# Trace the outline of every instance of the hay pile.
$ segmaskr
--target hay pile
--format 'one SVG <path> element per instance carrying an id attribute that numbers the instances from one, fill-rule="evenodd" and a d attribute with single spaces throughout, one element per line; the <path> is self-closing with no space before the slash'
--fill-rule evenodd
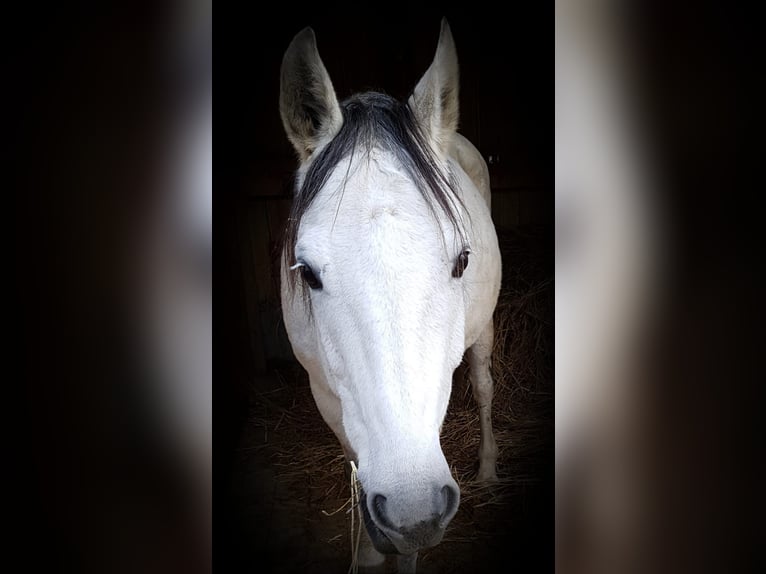
<path id="1" fill-rule="evenodd" d="M 553 251 L 548 232 L 542 230 L 498 232 L 503 264 L 502 286 L 494 316 L 495 335 L 491 371 L 494 382 L 493 427 L 498 449 L 498 484 L 490 485 L 473 482 L 479 467 L 477 456 L 480 438 L 478 411 L 472 397 L 468 369 L 461 366 L 455 373 L 453 392 L 442 432 L 443 451 L 461 488 L 461 505 L 445 535 L 444 542 L 472 542 L 491 536 L 507 518 L 506 508 L 515 497 L 523 495 L 525 487 L 538 481 L 538 466 L 550 453 L 553 438 Z M 440 550 L 438 546 L 424 554 L 435 553 Z"/>
<path id="2" fill-rule="evenodd" d="M 452 394 L 442 432 L 443 451 L 461 488 L 460 509 L 447 531 L 442 544 L 421 554 L 421 562 L 433 561 L 450 543 L 473 542 L 490 535 L 503 507 L 515 496 L 522 495 L 525 487 L 536 480 L 536 465 L 541 456 L 549 456 L 553 429 L 553 251 L 548 232 L 534 231 L 498 233 L 504 263 L 502 287 L 495 315 L 495 341 L 492 366 L 495 389 L 493 412 L 495 435 L 499 451 L 498 466 L 499 483 L 490 486 L 473 483 L 478 467 L 477 455 L 480 437 L 478 411 L 473 401 L 467 368 L 463 365 L 455 372 Z M 346 557 L 350 556 L 347 507 L 333 516 L 324 515 L 341 507 L 349 498 L 349 485 L 344 472 L 344 458 L 337 440 L 321 419 L 310 392 L 307 375 L 299 365 L 293 365 L 278 369 L 279 386 L 274 391 L 256 393 L 250 421 L 255 441 L 247 448 L 263 451 L 273 468 L 277 479 L 308 512 L 309 520 L 322 520 L 338 534 L 324 539 Z"/>

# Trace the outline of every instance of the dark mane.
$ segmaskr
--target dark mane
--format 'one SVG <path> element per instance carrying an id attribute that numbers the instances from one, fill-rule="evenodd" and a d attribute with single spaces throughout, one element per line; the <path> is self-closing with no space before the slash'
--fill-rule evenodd
<path id="1" fill-rule="evenodd" d="M 367 92 L 353 96 L 340 103 L 344 121 L 338 133 L 312 162 L 301 185 L 296 191 L 288 221 L 284 232 L 282 246 L 283 264 L 286 268 L 295 263 L 295 248 L 301 219 L 327 181 L 334 168 L 345 158 L 353 155 L 359 150 L 369 153 L 375 147 L 392 152 L 419 190 L 434 215 L 440 208 L 455 228 L 456 236 L 465 245 L 465 236 L 457 207 L 462 203 L 453 174 L 445 171 L 429 145 L 409 105 L 384 94 L 373 92 Z M 289 285 L 294 288 L 296 274 L 288 273 Z"/>

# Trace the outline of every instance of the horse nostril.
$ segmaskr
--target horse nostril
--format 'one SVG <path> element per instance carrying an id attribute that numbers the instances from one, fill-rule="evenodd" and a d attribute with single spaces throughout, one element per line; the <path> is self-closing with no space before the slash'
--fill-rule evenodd
<path id="1" fill-rule="evenodd" d="M 444 521 L 452 518 L 457 509 L 459 498 L 459 494 L 453 486 L 446 485 L 441 489 L 442 505 L 440 516 L 440 520 Z"/>
<path id="2" fill-rule="evenodd" d="M 386 511 L 386 504 L 387 498 L 384 496 L 379 494 L 372 497 L 371 513 L 373 518 L 381 527 L 394 530 L 394 528 L 387 516 Z"/>

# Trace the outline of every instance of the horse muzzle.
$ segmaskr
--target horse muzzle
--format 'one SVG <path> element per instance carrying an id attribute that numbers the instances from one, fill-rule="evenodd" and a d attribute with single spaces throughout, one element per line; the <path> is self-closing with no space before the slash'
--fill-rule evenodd
<path id="1" fill-rule="evenodd" d="M 441 488 L 439 498 L 444 501 L 438 512 L 433 512 L 421 519 L 405 526 L 396 526 L 387 512 L 387 498 L 378 494 L 369 499 L 367 494 L 362 490 L 359 502 L 362 506 L 364 522 L 373 545 L 380 552 L 384 554 L 396 554 L 409 555 L 422 549 L 434 546 L 442 540 L 446 526 L 456 512 L 460 493 L 449 484 Z"/>

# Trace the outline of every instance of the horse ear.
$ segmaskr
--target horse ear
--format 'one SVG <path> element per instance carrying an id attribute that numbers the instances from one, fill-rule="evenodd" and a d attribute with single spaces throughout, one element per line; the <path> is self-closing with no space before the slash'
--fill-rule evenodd
<path id="1" fill-rule="evenodd" d="M 338 133 L 343 121 L 342 114 L 328 73 L 318 53 L 314 31 L 308 27 L 297 34 L 293 39 L 284 55 L 281 68 L 280 113 L 287 136 L 299 155 L 301 162 L 306 161 L 322 142 L 328 141 Z"/>
<path id="2" fill-rule="evenodd" d="M 459 115 L 459 78 L 457 52 L 448 22 L 444 17 L 441 22 L 441 31 L 434 60 L 415 88 L 409 100 L 409 104 L 423 129 L 438 151 L 446 153 L 458 125 Z"/>

